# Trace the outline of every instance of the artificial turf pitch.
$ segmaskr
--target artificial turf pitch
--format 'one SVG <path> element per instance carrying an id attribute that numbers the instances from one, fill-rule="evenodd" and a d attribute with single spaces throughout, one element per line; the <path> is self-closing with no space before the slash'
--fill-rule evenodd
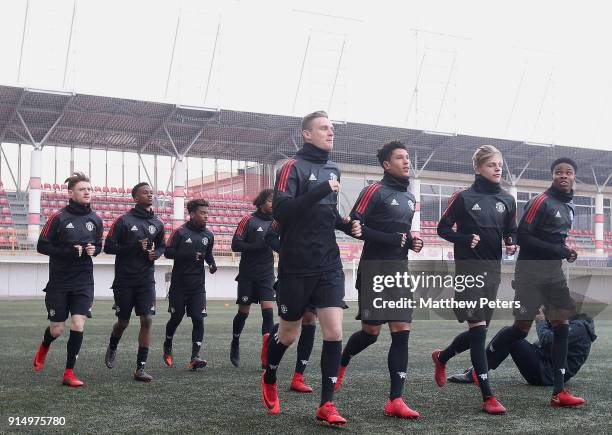
<path id="1" fill-rule="evenodd" d="M 295 360 L 295 345 L 287 351 L 278 373 L 281 413 L 273 417 L 264 410 L 260 397 L 260 309 L 254 305 L 241 339 L 241 367 L 234 369 L 229 360 L 229 345 L 235 306 L 232 302 L 210 301 L 201 356 L 209 362 L 204 371 L 192 372 L 186 369 L 191 347 L 191 321 L 185 317 L 174 338 L 174 367 L 168 368 L 162 362 L 161 353 L 165 323 L 169 317 L 166 302 L 159 301 L 147 369 L 156 379 L 149 385 L 132 380 L 137 348 L 138 319 L 134 317 L 119 346 L 115 368 L 109 371 L 104 364 L 104 355 L 114 317 L 110 300 L 95 301 L 93 319 L 88 320 L 75 372 L 87 384 L 80 389 L 61 386 L 61 377 L 65 361 L 67 333 L 54 342 L 42 372 L 34 373 L 31 360 L 47 324 L 43 300 L 4 300 L 0 302 L 0 433 L 32 431 L 42 433 L 169 433 L 323 433 L 334 429 L 316 425 L 314 414 L 319 398 L 320 377 L 319 364 L 321 341 L 319 329 L 306 379 L 315 389 L 314 394 L 301 394 L 288 391 Z M 589 360 L 568 386 L 570 390 L 586 398 L 589 403 L 577 409 L 556 409 L 549 406 L 551 388 L 527 386 L 509 358 L 491 377 L 496 394 L 509 411 L 505 416 L 488 416 L 480 410 L 480 394 L 475 386 L 449 384 L 440 389 L 434 384 L 431 351 L 448 343 L 464 326 L 449 320 L 415 320 L 410 338 L 409 364 L 404 395 L 406 403 L 423 414 L 419 420 L 403 420 L 387 417 L 382 413 L 388 392 L 387 352 L 390 339 L 385 329 L 377 343 L 352 360 L 341 390 L 334 398 L 340 413 L 348 419 L 348 431 L 359 433 L 555 433 L 612 433 L 612 374 L 610 362 L 612 354 L 612 322 L 609 315 L 596 318 L 596 339 Z M 8 426 L 10 417 L 44 416 L 66 417 L 64 427 Z M 356 302 L 344 316 L 344 340 L 360 326 L 354 319 Z M 457 372 L 469 365 L 469 351 L 447 364 L 448 375 Z M 508 321 L 494 321 L 490 329 L 493 334 Z M 530 341 L 536 336 L 532 329 Z"/>

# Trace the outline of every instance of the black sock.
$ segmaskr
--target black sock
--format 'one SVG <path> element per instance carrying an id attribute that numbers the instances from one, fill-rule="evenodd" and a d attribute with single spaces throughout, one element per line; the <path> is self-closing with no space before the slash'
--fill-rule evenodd
<path id="1" fill-rule="evenodd" d="M 487 361 L 489 369 L 494 370 L 508 357 L 511 348 L 514 343 L 527 337 L 527 333 L 513 325 L 511 326 L 507 326 L 501 329 L 492 339 L 486 349 Z"/>
<path id="2" fill-rule="evenodd" d="M 147 347 L 140 347 L 139 345 L 138 349 L 137 360 L 137 369 L 144 368 L 147 360 L 149 348 Z"/>
<path id="3" fill-rule="evenodd" d="M 238 311 L 233 320 L 233 338 L 235 339 L 239 339 L 241 333 L 244 327 L 245 322 L 249 314 L 250 313 L 246 313 L 239 311 Z"/>
<path id="4" fill-rule="evenodd" d="M 273 336 L 272 334 L 268 342 L 268 359 L 264 378 L 264 382 L 268 384 L 272 384 L 276 382 L 276 372 L 282 358 L 284 354 L 288 347 L 278 341 L 276 332 Z"/>
<path id="5" fill-rule="evenodd" d="M 191 359 L 199 357 L 199 353 L 201 348 L 204 336 L 204 323 L 202 318 L 192 318 L 192 323 L 193 327 L 192 332 L 192 350 Z"/>
<path id="6" fill-rule="evenodd" d="M 121 336 L 115 336 L 112 332 L 110 338 L 109 342 L 109 346 L 112 350 L 116 350 L 118 346 L 118 344 L 121 338 Z"/>
<path id="7" fill-rule="evenodd" d="M 322 349 L 321 358 L 322 389 L 321 394 L 321 405 L 329 401 L 333 401 L 333 397 L 341 358 L 342 346 L 342 341 L 330 341 L 324 340 Z"/>
<path id="8" fill-rule="evenodd" d="M 553 369 L 554 373 L 553 380 L 554 389 L 553 394 L 558 394 L 564 387 L 564 383 L 565 369 L 567 361 L 569 325 L 567 324 L 562 324 L 554 327 L 553 328 L 552 359 Z"/>
<path id="9" fill-rule="evenodd" d="M 278 331 L 279 327 L 279 325 L 277 322 L 276 325 L 275 323 L 271 329 L 270 334 L 271 337 L 276 335 Z"/>
<path id="10" fill-rule="evenodd" d="M 315 336 L 316 326 L 315 324 L 301 325 L 301 331 L 297 347 L 297 359 L 295 368 L 295 372 L 300 373 L 304 372 L 309 361 L 310 356 L 313 348 Z"/>
<path id="11" fill-rule="evenodd" d="M 262 335 L 266 334 L 270 332 L 274 324 L 273 319 L 273 309 L 271 308 L 265 308 L 267 309 L 262 309 L 262 324 L 261 329 Z"/>
<path id="12" fill-rule="evenodd" d="M 50 332 L 50 327 L 47 327 L 45 330 L 43 339 L 42 343 L 44 347 L 48 348 L 51 344 L 57 337 L 53 337 Z"/>
<path id="13" fill-rule="evenodd" d="M 488 369 L 485 346 L 487 328 L 483 325 L 469 328 L 470 348 L 470 355 L 473 367 L 478 377 L 478 384 L 482 393 L 483 399 L 493 395 L 488 378 Z"/>
<path id="14" fill-rule="evenodd" d="M 80 351 L 83 339 L 83 331 L 78 331 L 70 330 L 69 339 L 67 345 L 67 352 L 66 369 L 73 369 L 76 363 L 76 360 Z"/>
<path id="15" fill-rule="evenodd" d="M 469 331 L 466 330 L 455 337 L 449 346 L 440 352 L 439 357 L 439 361 L 443 363 L 447 363 L 452 357 L 469 349 L 470 347 Z"/>
<path id="16" fill-rule="evenodd" d="M 173 337 L 178 327 L 182 320 L 182 316 L 180 317 L 172 315 L 171 316 L 166 325 L 166 337 L 164 343 L 164 347 L 172 347 Z"/>
<path id="17" fill-rule="evenodd" d="M 392 342 L 388 354 L 388 367 L 391 381 L 389 398 L 392 400 L 402 396 L 407 369 L 408 357 L 408 343 L 410 331 L 405 329 L 404 331 L 392 332 L 391 334 Z"/>
<path id="18" fill-rule="evenodd" d="M 369 334 L 362 330 L 360 330 L 352 334 L 347 343 L 342 353 L 341 360 L 341 365 L 346 367 L 349 363 L 351 358 L 359 353 L 377 341 L 378 336 L 376 335 Z"/>

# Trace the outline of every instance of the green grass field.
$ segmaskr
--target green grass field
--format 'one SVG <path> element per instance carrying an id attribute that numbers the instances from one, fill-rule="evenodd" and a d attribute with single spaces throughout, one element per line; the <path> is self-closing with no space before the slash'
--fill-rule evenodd
<path id="1" fill-rule="evenodd" d="M 158 302 L 158 314 L 154 321 L 154 338 L 147 369 L 156 378 L 152 384 L 142 384 L 131 380 L 136 354 L 137 318 L 120 343 L 115 369 L 105 368 L 103 358 L 114 317 L 110 301 L 95 301 L 94 316 L 86 325 L 84 344 L 75 371 L 86 383 L 85 388 L 73 389 L 60 385 L 64 365 L 67 334 L 54 342 L 44 370 L 37 374 L 31 368 L 31 359 L 47 324 L 43 300 L 0 300 L 1 377 L 0 388 L 0 433 L 32 431 L 36 432 L 105 433 L 117 432 L 142 433 L 310 433 L 334 430 L 316 425 L 313 414 L 318 404 L 320 343 L 319 333 L 306 377 L 316 392 L 304 395 L 287 391 L 295 360 L 295 346 L 288 351 L 279 372 L 280 416 L 267 415 L 260 402 L 259 331 L 261 318 L 258 307 L 254 307 L 242 337 L 242 365 L 238 370 L 229 363 L 228 351 L 235 304 L 214 301 L 209 304 L 202 355 L 210 364 L 204 371 L 193 373 L 184 368 L 190 354 L 191 322 L 186 318 L 177 331 L 174 343 L 175 367 L 167 368 L 162 364 L 161 351 L 165 323 L 168 318 L 166 302 Z M 413 325 L 405 397 L 407 403 L 423 415 L 418 421 L 407 421 L 385 417 L 382 411 L 388 392 L 387 353 L 390 335 L 385 332 L 377 343 L 353 360 L 347 371 L 347 382 L 335 398 L 339 411 L 350 421 L 347 430 L 358 433 L 500 433 L 504 432 L 525 433 L 612 433 L 611 413 L 612 397 L 610 362 L 612 354 L 612 321 L 609 317 L 595 320 L 598 340 L 594 343 L 589 361 L 567 387 L 589 400 L 585 407 L 574 409 L 554 409 L 549 406 L 550 388 L 527 386 L 509 360 L 492 374 L 493 386 L 510 413 L 503 416 L 489 416 L 480 411 L 480 396 L 475 386 L 450 384 L 439 390 L 434 383 L 430 350 L 447 343 L 463 327 L 454 321 L 417 320 Z M 62 416 L 67 420 L 64 428 L 8 426 L 9 416 Z M 345 339 L 359 327 L 354 319 L 355 304 L 345 312 Z M 449 363 L 449 374 L 470 365 L 467 352 Z M 506 322 L 497 321 L 491 327 L 494 332 Z"/>

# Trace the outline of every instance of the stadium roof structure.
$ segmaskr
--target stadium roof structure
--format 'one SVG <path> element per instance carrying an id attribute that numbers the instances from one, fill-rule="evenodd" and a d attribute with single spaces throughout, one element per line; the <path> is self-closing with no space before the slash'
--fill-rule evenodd
<path id="1" fill-rule="evenodd" d="M 294 153 L 300 145 L 299 127 L 301 119 L 297 117 L 195 107 L 108 97 L 4 86 L 0 86 L 0 142 L 28 143 L 37 146 L 48 145 L 135 152 L 143 154 L 158 154 L 238 160 L 262 163 L 273 163 Z M 511 173 L 526 179 L 550 179 L 549 166 L 554 158 L 564 156 L 573 158 L 580 165 L 578 177 L 582 183 L 601 185 L 609 180 L 612 170 L 612 151 L 597 150 L 548 144 L 534 144 L 518 141 L 348 122 L 336 124 L 336 136 L 332 159 L 339 163 L 376 165 L 375 152 L 383 142 L 396 139 L 404 141 L 409 148 L 415 169 L 456 173 L 471 173 L 470 157 L 475 147 L 484 144 L 492 144 L 501 150 Z"/>

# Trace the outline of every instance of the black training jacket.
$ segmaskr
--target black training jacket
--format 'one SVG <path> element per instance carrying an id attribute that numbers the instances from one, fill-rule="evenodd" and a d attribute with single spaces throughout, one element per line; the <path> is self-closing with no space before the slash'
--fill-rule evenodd
<path id="1" fill-rule="evenodd" d="M 359 220 L 362 225 L 362 239 L 365 241 L 360 260 L 405 260 L 412 245 L 411 227 L 416 205 L 415 196 L 407 190 L 408 180 L 400 180 L 385 172 L 383 179 L 364 188 L 361 192 L 352 210 L 350 215 L 353 220 Z M 408 236 L 404 247 L 401 246 L 402 232 Z"/>
<path id="2" fill-rule="evenodd" d="M 563 193 L 552 187 L 530 200 L 525 206 L 525 211 L 519 223 L 518 232 L 518 243 L 520 247 L 518 261 L 531 260 L 555 260 L 559 262 L 570 255 L 570 251 L 565 245 L 565 241 L 572 226 L 575 210 L 572 202 L 573 193 Z"/>
<path id="3" fill-rule="evenodd" d="M 214 237 L 213 233 L 204 226 L 198 226 L 194 223 L 190 221 L 184 224 L 173 232 L 168 240 L 164 253 L 165 257 L 174 260 L 172 271 L 171 284 L 171 289 L 176 290 L 191 291 L 200 290 L 204 291 L 205 279 L 205 261 L 210 266 L 216 266 L 213 255 Z M 196 259 L 196 253 L 200 254 L 198 259 Z"/>
<path id="4" fill-rule="evenodd" d="M 440 237 L 454 244 L 454 260 L 488 260 L 480 263 L 499 271 L 502 255 L 502 240 L 508 237 L 512 238 L 512 243 L 516 243 L 516 203 L 512 195 L 500 188 L 499 184 L 488 181 L 478 174 L 474 183 L 467 189 L 455 192 L 451 197 L 437 228 L 437 232 Z M 480 240 L 473 250 L 470 246 L 474 234 L 479 235 Z M 456 231 L 452 228 L 456 223 Z"/>
<path id="5" fill-rule="evenodd" d="M 233 237 L 231 247 L 233 252 L 240 252 L 241 256 L 239 266 L 239 272 L 236 279 L 256 280 L 272 278 L 274 274 L 274 261 L 272 249 L 266 243 L 264 238 L 272 222 L 272 216 L 257 211 L 244 217 L 240 222 Z"/>
<path id="6" fill-rule="evenodd" d="M 49 256 L 49 280 L 45 291 L 60 291 L 84 288 L 93 288 L 94 281 L 93 276 L 93 263 L 91 257 L 83 251 L 80 258 L 74 244 L 84 247 L 89 243 L 95 246 L 95 256 L 101 252 L 102 246 L 103 223 L 99 216 L 88 206 L 75 203 L 71 200 L 68 205 L 51 215 L 41 231 L 37 245 L 37 252 Z"/>
<path id="7" fill-rule="evenodd" d="M 155 259 L 159 258 L 165 250 L 164 224 L 154 213 L 139 206 L 136 206 L 115 221 L 112 226 L 105 241 L 104 248 L 104 253 L 116 255 L 115 264 L 115 276 L 112 288 L 116 288 L 138 286 L 155 282 L 154 275 L 154 261 L 149 260 L 147 252 L 143 250 L 139 240 L 148 239 L 148 249 L 155 245 Z"/>
<path id="8" fill-rule="evenodd" d="M 330 180 L 340 181 L 340 170 L 335 164 L 327 159 L 327 154 L 307 142 L 297 154 L 287 161 L 277 173 L 273 198 L 273 215 L 280 228 L 280 245 L 279 274 L 315 275 L 343 268 L 334 230 L 339 229 L 347 233 L 350 231 L 350 223 L 344 223 L 338 211 L 338 196 L 329 185 Z"/>

